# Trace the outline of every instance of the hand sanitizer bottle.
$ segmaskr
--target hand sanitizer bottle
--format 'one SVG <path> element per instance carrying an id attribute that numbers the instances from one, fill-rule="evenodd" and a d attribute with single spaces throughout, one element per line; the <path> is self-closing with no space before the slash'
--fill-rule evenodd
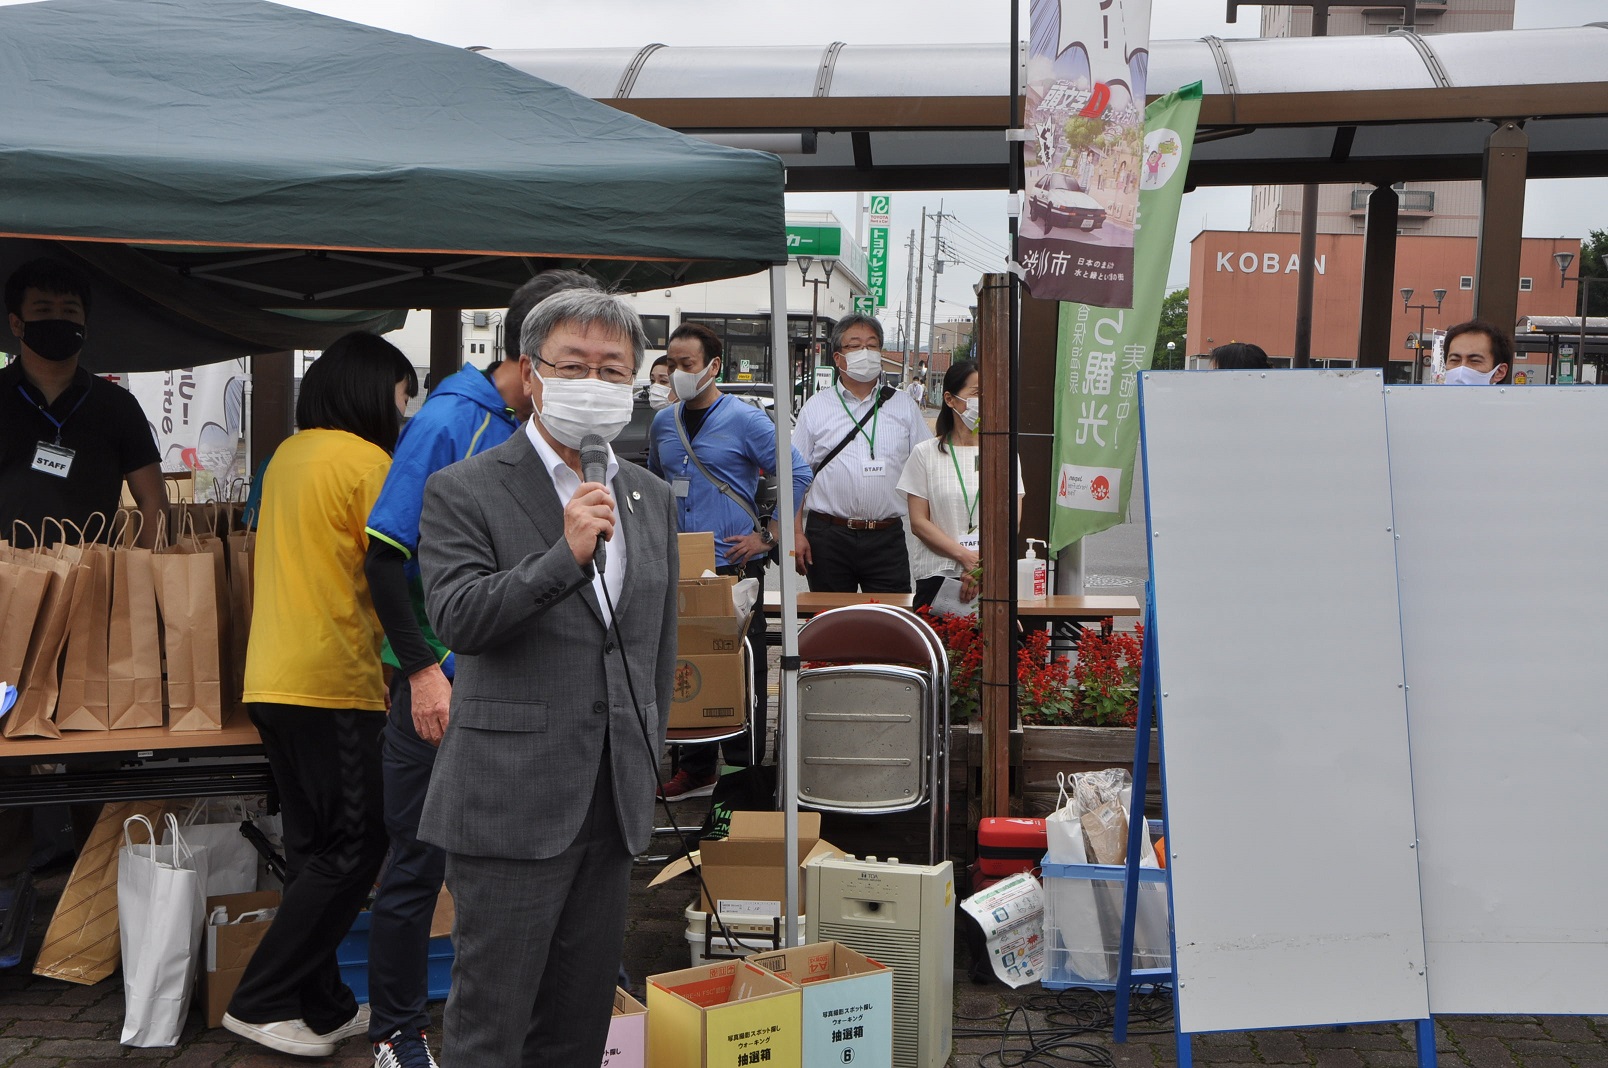
<path id="1" fill-rule="evenodd" d="M 1025 557 L 1017 561 L 1017 599 L 1042 599 L 1048 594 L 1047 569 L 1047 560 L 1038 558 L 1033 548 L 1035 544 L 1047 548 L 1046 543 L 1038 539 L 1027 539 L 1028 546 Z"/>

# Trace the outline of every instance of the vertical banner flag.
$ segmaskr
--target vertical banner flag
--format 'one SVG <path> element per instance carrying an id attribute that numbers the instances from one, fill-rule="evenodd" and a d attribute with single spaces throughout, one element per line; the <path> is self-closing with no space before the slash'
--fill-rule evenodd
<path id="1" fill-rule="evenodd" d="M 1126 308 L 1132 304 L 1135 228 L 1141 179 L 1155 176 L 1160 159 L 1143 150 L 1151 0 L 1032 0 L 1026 90 L 1025 190 L 1016 251 L 1029 293 L 1036 298 Z"/>
<path id="2" fill-rule="evenodd" d="M 249 474 L 244 436 L 245 383 L 248 377 L 242 360 L 229 361 L 161 372 L 139 372 L 126 375 L 124 380 L 146 414 L 161 455 L 161 467 L 165 473 L 194 472 L 193 497 L 198 501 L 243 499 L 242 485 Z"/>
<path id="3" fill-rule="evenodd" d="M 1137 375 L 1151 366 L 1183 191 L 1203 92 L 1197 81 L 1149 104 L 1143 145 L 1147 155 L 1156 154 L 1161 164 L 1141 180 L 1139 233 L 1135 255 L 1135 282 L 1131 309 L 1063 303 L 1060 310 L 1056 384 L 1054 495 L 1048 549 L 1055 553 L 1080 538 L 1118 524 L 1128 508 L 1138 435 Z"/>
<path id="4" fill-rule="evenodd" d="M 891 197 L 886 194 L 872 194 L 869 213 L 868 286 L 876 308 L 886 307 L 888 255 L 888 243 Z"/>

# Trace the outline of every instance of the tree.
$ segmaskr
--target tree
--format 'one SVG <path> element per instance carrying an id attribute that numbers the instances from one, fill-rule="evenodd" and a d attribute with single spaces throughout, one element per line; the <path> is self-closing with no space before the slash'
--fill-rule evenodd
<path id="1" fill-rule="evenodd" d="M 1588 238 L 1583 241 L 1578 262 L 1578 277 L 1600 279 L 1589 286 L 1587 314 L 1591 316 L 1608 316 L 1608 230 L 1592 230 Z"/>
<path id="2" fill-rule="evenodd" d="M 1152 367 L 1159 370 L 1175 370 L 1184 368 L 1186 353 L 1186 335 L 1189 306 L 1189 290 L 1186 286 L 1167 294 L 1163 300 Z M 1177 346 L 1169 358 L 1167 346 L 1170 341 Z"/>

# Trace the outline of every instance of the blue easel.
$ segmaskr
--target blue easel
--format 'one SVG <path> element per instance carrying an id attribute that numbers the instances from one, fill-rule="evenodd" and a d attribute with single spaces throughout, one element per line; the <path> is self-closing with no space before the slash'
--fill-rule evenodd
<path id="1" fill-rule="evenodd" d="M 1158 762 L 1165 783 L 1165 734 L 1161 720 L 1162 695 L 1159 691 L 1159 667 L 1154 590 L 1147 582 L 1134 764 L 1132 771 L 1132 796 L 1125 867 L 1123 919 L 1119 946 L 1113 1033 L 1114 1042 L 1126 1043 L 1133 981 L 1133 960 L 1140 879 L 1141 828 L 1145 826 L 1143 813 L 1148 774 L 1149 734 L 1153 724 L 1157 731 Z M 1433 1020 L 1414 1020 L 1419 1068 L 1436 1068 L 1437 1060 Z M 1171 951 L 1168 971 L 1175 996 L 1178 989 L 1176 933 L 1171 930 L 1173 892 L 1171 856 L 1165 869 Z M 1191 1034 L 1182 1031 L 1175 1003 L 1174 1020 L 1176 1051 L 1179 1068 L 1193 1067 Z M 1170 845 L 1169 795 L 1163 790 L 1163 834 Z"/>

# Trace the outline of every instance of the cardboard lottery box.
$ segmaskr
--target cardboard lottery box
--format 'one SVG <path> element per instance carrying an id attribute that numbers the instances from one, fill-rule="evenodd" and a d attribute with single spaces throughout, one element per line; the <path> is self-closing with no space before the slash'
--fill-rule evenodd
<path id="1" fill-rule="evenodd" d="M 802 988 L 802 1055 L 805 1065 L 853 1064 L 858 1068 L 892 1068 L 894 1043 L 893 971 L 839 942 L 827 941 L 784 950 L 750 955 L 747 959 Z"/>
<path id="2" fill-rule="evenodd" d="M 738 730 L 747 718 L 747 695 L 743 635 L 749 622 L 746 616 L 737 615 L 731 593 L 737 579 L 730 576 L 703 577 L 705 572 L 714 571 L 715 558 L 712 533 L 679 534 L 681 578 L 678 584 L 678 647 L 669 728 L 717 732 Z"/>
<path id="3" fill-rule="evenodd" d="M 224 1013 L 257 946 L 271 924 L 271 920 L 259 919 L 219 926 L 208 925 L 204 932 L 204 953 L 196 983 L 197 997 L 208 1028 L 221 1027 Z M 228 919 L 233 920 L 262 909 L 277 908 L 281 895 L 275 891 L 255 892 L 207 897 L 206 910 L 209 917 L 218 906 L 226 907 Z"/>
<path id="4" fill-rule="evenodd" d="M 617 987 L 608 1036 L 601 1068 L 645 1068 L 647 1047 L 647 1008 L 625 991 Z"/>
<path id="5" fill-rule="evenodd" d="M 779 812 L 733 811 L 729 831 L 725 839 L 705 839 L 697 852 L 669 863 L 649 884 L 653 887 L 690 871 L 695 863 L 701 867 L 708 893 L 700 898 L 700 910 L 730 916 L 774 917 L 782 914 L 787 874 L 784 867 L 785 829 L 784 814 Z M 801 811 L 798 815 L 799 868 L 793 873 L 799 902 L 804 901 L 803 869 L 814 858 L 843 852 L 820 838 L 820 813 Z"/>
<path id="6" fill-rule="evenodd" d="M 648 977 L 647 1004 L 650 1021 L 648 1068 L 745 1068 L 763 1065 L 767 1068 L 801 1068 L 801 992 L 797 986 L 744 960 L 715 963 Z"/>

